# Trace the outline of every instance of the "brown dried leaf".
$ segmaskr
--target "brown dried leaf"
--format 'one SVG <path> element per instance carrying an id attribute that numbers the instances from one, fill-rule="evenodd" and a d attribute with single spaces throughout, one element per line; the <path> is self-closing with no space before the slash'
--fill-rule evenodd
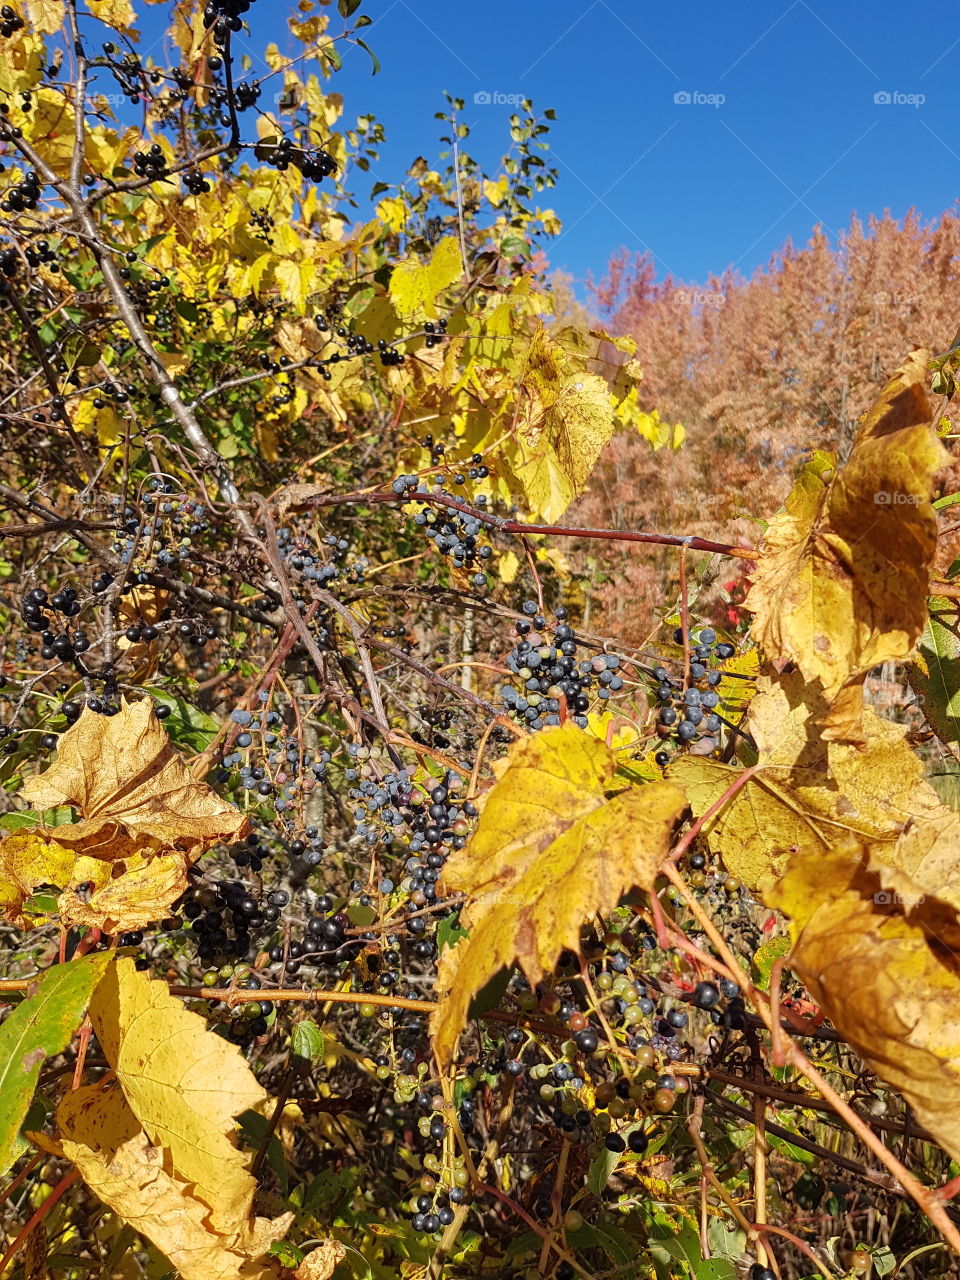
<path id="1" fill-rule="evenodd" d="M 112 823 L 120 824 L 141 846 L 148 844 L 197 852 L 220 840 L 233 840 L 246 829 L 248 821 L 237 809 L 220 799 L 212 789 L 192 776 L 153 711 L 150 700 L 130 703 L 123 699 L 119 713 L 109 718 L 85 709 L 76 723 L 61 735 L 55 762 L 43 775 L 25 782 L 21 794 L 39 810 L 68 803 L 79 810 L 86 823 L 73 828 L 73 839 L 82 839 L 85 845 Z"/>

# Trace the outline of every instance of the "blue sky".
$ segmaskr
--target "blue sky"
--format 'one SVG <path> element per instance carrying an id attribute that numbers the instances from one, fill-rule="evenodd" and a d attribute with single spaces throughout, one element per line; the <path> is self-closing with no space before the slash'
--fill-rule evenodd
<path id="1" fill-rule="evenodd" d="M 936 216 L 960 195 L 960 125 L 955 86 L 960 36 L 955 34 L 955 8 L 936 0 L 913 22 L 901 4 L 878 0 L 871 6 L 810 0 L 722 5 L 695 0 L 681 7 L 623 0 L 487 0 L 482 4 L 365 0 L 360 9 L 374 20 L 364 34 L 383 65 L 375 78 L 363 50 L 345 49 L 344 68 L 331 85 L 345 95 L 348 117 L 370 110 L 384 122 L 388 139 L 374 180 L 396 181 L 415 156 L 436 157 L 444 89 L 466 99 L 473 157 L 491 165 L 506 146 L 510 106 L 496 95 L 521 95 L 558 112 L 549 137 L 560 180 L 549 201 L 564 222 L 564 232 L 548 249 L 552 265 L 572 273 L 582 294 L 588 275 L 602 276 L 611 253 L 651 251 L 660 273 L 697 281 L 732 264 L 748 274 L 789 237 L 802 244 L 818 222 L 835 235 L 856 211 L 863 217 L 889 208 L 896 217 L 915 205 L 927 219 Z M 297 47 L 285 31 L 286 0 L 258 0 L 248 14 L 256 45 L 270 38 L 291 53 Z M 164 12 L 149 12 L 150 26 Z"/>

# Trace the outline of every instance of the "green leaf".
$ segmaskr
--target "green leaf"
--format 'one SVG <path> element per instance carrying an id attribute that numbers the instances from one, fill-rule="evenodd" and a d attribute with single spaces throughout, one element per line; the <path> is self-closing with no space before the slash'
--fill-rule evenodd
<path id="1" fill-rule="evenodd" d="M 380 61 L 366 43 L 361 38 L 356 38 L 356 43 L 366 51 L 370 57 L 373 65 L 372 70 L 372 74 L 376 75 L 381 69 Z"/>
<path id="2" fill-rule="evenodd" d="M 600 1151 L 591 1163 L 588 1170 L 587 1183 L 589 1190 L 593 1195 L 598 1197 L 602 1196 L 611 1175 L 619 1160 L 619 1153 L 611 1151 L 605 1147 L 601 1147 Z"/>
<path id="3" fill-rule="evenodd" d="M 320 1028 L 311 1019 L 303 1019 L 294 1026 L 291 1038 L 291 1051 L 297 1057 L 308 1060 L 314 1066 L 318 1065 L 323 1059 L 325 1051 L 325 1039 Z"/>
<path id="4" fill-rule="evenodd" d="M 926 719 L 938 738 L 948 746 L 960 744 L 960 631 L 958 627 L 956 602 L 934 596 L 930 601 L 930 615 L 918 646 L 919 661 L 908 665 L 907 674 L 910 685 L 922 707 Z"/>
<path id="5" fill-rule="evenodd" d="M 476 1019 L 499 1006 L 505 996 L 511 973 L 509 969 L 505 967 L 497 972 L 476 994 L 471 1001 L 467 1014 L 468 1020 Z"/>
<path id="6" fill-rule="evenodd" d="M 175 304 L 175 309 L 178 315 L 190 322 L 196 322 L 199 318 L 199 311 L 195 303 L 188 299 L 184 298 L 179 298 Z"/>
<path id="7" fill-rule="evenodd" d="M 0 816 L 0 830 L 16 831 L 37 826 L 40 820 L 39 815 L 33 811 L 7 813 Z"/>
<path id="8" fill-rule="evenodd" d="M 360 6 L 361 0 L 338 0 L 338 11 L 343 18 L 349 18 L 356 10 Z"/>
<path id="9" fill-rule="evenodd" d="M 529 245 L 525 240 L 517 236 L 506 236 L 500 245 L 500 252 L 505 257 L 517 256 L 518 257 L 525 257 L 529 256 Z"/>
<path id="10" fill-rule="evenodd" d="M 335 46 L 330 45 L 323 48 L 323 56 L 330 65 L 336 70 L 342 69 L 342 58 Z"/>
<path id="11" fill-rule="evenodd" d="M 106 969 L 114 961 L 111 952 L 85 956 L 47 970 L 38 980 L 35 989 L 15 1008 L 0 1029 L 0 1172 L 6 1172 L 16 1157 L 19 1131 L 29 1108 L 41 1067 L 47 1057 L 60 1053 L 66 1048 L 82 1020 L 91 996 Z"/>
<path id="12" fill-rule="evenodd" d="M 151 687 L 145 690 L 160 703 L 170 708 L 170 713 L 162 723 L 173 742 L 189 747 L 192 751 L 203 752 L 218 734 L 220 727 L 219 722 L 185 700 L 171 695 L 163 690 Z"/>
<path id="13" fill-rule="evenodd" d="M 237 1119 L 247 1143 L 253 1148 L 259 1150 L 267 1135 L 269 1122 L 267 1118 L 251 1110 L 246 1110 Z M 282 1144 L 275 1133 L 271 1133 L 266 1148 L 266 1162 L 277 1177 L 282 1194 L 286 1196 L 288 1189 L 288 1171 Z"/>
<path id="14" fill-rule="evenodd" d="M 697 1280 L 738 1280 L 738 1274 L 729 1260 L 718 1258 L 703 1259 L 694 1267 L 694 1274 Z"/>
<path id="15" fill-rule="evenodd" d="M 459 911 L 444 918 L 438 923 L 436 933 L 436 942 L 438 953 L 446 947 L 455 947 L 461 939 L 469 936 L 469 931 L 461 927 L 459 920 Z"/>
<path id="16" fill-rule="evenodd" d="M 274 1241 L 269 1245 L 268 1255 L 279 1259 L 282 1266 L 288 1269 L 296 1269 L 303 1260 L 305 1256 L 304 1252 L 296 1246 L 286 1241 Z"/>
<path id="17" fill-rule="evenodd" d="M 960 502 L 960 492 L 956 492 L 945 496 L 937 500 L 932 504 L 935 510 L 941 510 Z"/>
<path id="18" fill-rule="evenodd" d="M 754 953 L 752 960 L 752 967 L 754 980 L 761 989 L 768 990 L 773 964 L 779 959 L 787 955 L 790 949 L 790 940 L 785 935 L 769 939 L 761 944 Z"/>
<path id="19" fill-rule="evenodd" d="M 794 1163 L 809 1167 L 818 1164 L 818 1157 L 783 1138 L 767 1133 L 767 1140 L 772 1148 L 778 1151 Z"/>

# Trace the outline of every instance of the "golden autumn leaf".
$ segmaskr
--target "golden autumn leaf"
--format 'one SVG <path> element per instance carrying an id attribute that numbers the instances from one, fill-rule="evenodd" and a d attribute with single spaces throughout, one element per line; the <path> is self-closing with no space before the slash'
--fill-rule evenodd
<path id="1" fill-rule="evenodd" d="M 75 1164 L 87 1185 L 133 1229 L 151 1241 L 185 1280 L 279 1280 L 279 1264 L 263 1256 L 271 1241 L 283 1238 L 295 1215 L 287 1213 L 275 1220 L 253 1219 L 242 1242 L 217 1230 L 211 1222 L 207 1204 L 197 1198 L 189 1181 L 181 1176 L 175 1165 L 169 1169 L 164 1149 L 150 1141 L 119 1087 L 101 1083 L 66 1093 L 56 1110 L 60 1153 Z"/>
<path id="2" fill-rule="evenodd" d="M 86 0 L 87 6 L 94 16 L 116 30 L 127 30 L 133 25 L 136 15 L 130 0 Z"/>
<path id="3" fill-rule="evenodd" d="M 66 16 L 66 6 L 62 0 L 25 0 L 24 9 L 35 31 L 44 34 L 54 34 L 59 31 L 63 24 Z"/>
<path id="4" fill-rule="evenodd" d="M 187 872 L 188 861 L 182 853 L 162 854 L 146 858 L 134 851 L 120 864 L 114 864 L 114 876 L 100 887 L 96 885 L 88 897 L 71 887 L 58 898 L 59 917 L 63 925 L 96 927 L 111 935 L 130 930 L 140 929 L 168 914 L 171 904 L 183 894 L 189 883 Z M 77 869 L 73 878 L 75 883 L 89 884 L 89 877 L 83 878 L 83 872 Z"/>
<path id="5" fill-rule="evenodd" d="M 234 1116 L 263 1103 L 267 1095 L 236 1048 L 210 1031 L 204 1018 L 185 1009 L 169 992 L 166 985 L 137 971 L 132 960 L 123 958 L 113 967 L 91 1001 L 89 1015 L 99 1042 L 130 1107 L 152 1143 L 166 1152 L 178 1177 L 193 1185 L 193 1194 L 208 1208 L 211 1226 L 221 1237 L 240 1239 L 248 1229 L 256 1184 L 234 1139 Z"/>
<path id="6" fill-rule="evenodd" d="M 249 822 L 239 810 L 219 798 L 212 789 L 192 776 L 147 700 L 132 703 L 122 700 L 119 714 L 107 718 L 85 708 L 78 721 L 60 736 L 55 763 L 41 776 L 27 780 L 22 789 L 23 798 L 39 809 L 67 804 L 78 809 L 84 821 L 70 828 L 73 841 L 92 841 L 101 829 L 117 823 L 142 846 L 199 851 L 218 841 L 235 839 L 245 831 Z"/>
<path id="7" fill-rule="evenodd" d="M 553 967 L 564 948 L 578 949 L 580 926 L 597 911 L 613 908 L 624 893 L 635 887 L 650 888 L 669 849 L 673 828 L 687 804 L 683 793 L 670 783 L 650 783 L 607 798 L 615 784 L 616 758 L 606 745 L 569 724 L 545 730 L 512 746 L 499 778 L 488 793 L 477 828 L 467 846 L 451 855 L 442 874 L 442 892 L 462 892 L 469 896 L 460 919 L 469 936 L 441 953 L 438 976 L 439 1009 L 433 1016 L 434 1050 L 441 1062 L 450 1060 L 472 996 L 501 968 L 518 962 L 532 985 Z"/>
<path id="8" fill-rule="evenodd" d="M 789 963 L 842 1036 L 877 1075 L 901 1092 L 919 1121 L 955 1160 L 960 1158 L 960 973 L 954 953 L 936 942 L 920 925 L 905 917 L 866 867 L 862 847 L 852 837 L 814 859 L 798 859 L 766 900 L 792 917 L 795 942 Z"/>
<path id="9" fill-rule="evenodd" d="M 829 703 L 860 681 L 876 664 L 908 655 L 923 631 L 927 616 L 928 577 L 936 546 L 936 515 L 931 505 L 932 476 L 951 459 L 931 427 L 931 412 L 925 391 L 927 352 L 915 350 L 891 380 L 861 422 L 847 463 L 838 470 L 831 455 L 818 454 L 804 467 L 783 511 L 771 521 L 746 604 L 755 614 L 754 635 L 768 655 L 781 662 L 794 661 L 809 681 L 820 679 Z M 859 736 L 858 708 L 854 695 L 827 716 L 824 732 L 836 740 L 856 741 Z"/>
<path id="10" fill-rule="evenodd" d="M 835 841 L 838 831 L 851 831 L 890 851 L 909 825 L 924 827 L 948 813 L 933 788 L 924 780 L 922 763 L 905 741 L 906 728 L 883 719 L 867 708 L 862 719 L 865 747 L 825 740 L 816 723 L 829 708 L 820 690 L 809 687 L 797 672 L 777 678 L 760 677 L 744 725 L 757 744 L 761 768 L 705 826 L 703 833 L 730 873 L 755 890 L 776 877 L 798 852 L 814 858 Z M 715 760 L 683 756 L 670 765 L 666 775 L 684 788 L 695 815 L 702 816 L 734 782 L 740 770 Z"/>
<path id="11" fill-rule="evenodd" d="M 610 439 L 615 427 L 614 405 L 607 381 L 585 369 L 583 361 L 571 354 L 559 339 L 542 327 L 535 331 L 519 375 L 520 384 L 515 435 L 517 454 L 509 463 L 531 509 L 550 522 L 556 520 L 583 491 L 587 480 L 601 452 Z"/>
<path id="12" fill-rule="evenodd" d="M 463 273 L 463 261 L 459 245 L 455 237 L 446 237 L 436 244 L 428 263 L 422 263 L 415 260 L 401 263 L 393 269 L 389 289 L 390 298 L 400 316 L 410 316 L 421 311 L 432 317 L 437 316 L 436 300 L 443 291 L 458 281 Z"/>

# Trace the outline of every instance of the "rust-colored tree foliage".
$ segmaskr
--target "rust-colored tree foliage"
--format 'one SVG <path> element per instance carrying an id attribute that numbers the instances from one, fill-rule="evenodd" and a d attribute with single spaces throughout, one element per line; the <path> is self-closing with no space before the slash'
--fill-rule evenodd
<path id="1" fill-rule="evenodd" d="M 760 514 L 768 516 L 786 496 L 799 463 L 818 448 L 849 452 L 858 419 L 911 347 L 944 351 L 956 331 L 960 288 L 960 214 L 950 210 L 930 224 L 912 210 L 901 222 L 888 215 L 863 222 L 856 216 L 836 243 L 818 226 L 803 249 L 789 243 L 748 279 L 731 269 L 700 284 L 657 278 L 651 258 L 617 255 L 593 293 L 607 328 L 637 341 L 636 360 L 644 370 L 641 404 L 686 427 L 685 448 L 675 454 L 651 451 L 624 433 L 612 439 L 577 514 L 578 522 L 622 528 L 677 530 L 756 544 Z M 598 557 L 597 597 L 610 626 L 620 629 L 632 622 L 638 640 L 649 630 L 655 606 L 676 589 L 676 571 L 673 557 L 618 549 Z M 950 471 L 940 478 L 943 493 L 955 487 Z M 941 549 L 944 559 L 955 552 L 949 539 Z"/>

